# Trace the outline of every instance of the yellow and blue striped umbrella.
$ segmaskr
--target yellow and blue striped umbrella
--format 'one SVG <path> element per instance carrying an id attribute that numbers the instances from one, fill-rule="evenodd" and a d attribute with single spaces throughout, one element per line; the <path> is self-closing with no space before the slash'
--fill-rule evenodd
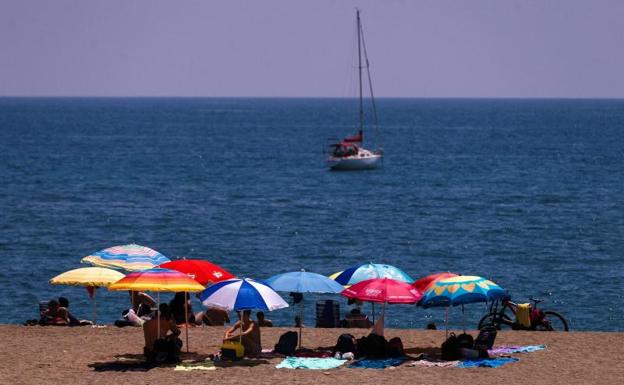
<path id="1" fill-rule="evenodd" d="M 507 291 L 495 283 L 479 276 L 459 276 L 437 281 L 426 290 L 419 304 L 425 308 L 440 306 L 456 306 L 471 303 L 500 299 L 507 295 Z"/>
<path id="2" fill-rule="evenodd" d="M 50 284 L 94 287 L 105 287 L 125 277 L 124 275 L 118 271 L 106 268 L 96 267 L 84 267 L 86 268 L 81 268 L 70 270 L 56 276 L 50 280 Z"/>
<path id="3" fill-rule="evenodd" d="M 154 268 L 162 264 L 171 261 L 160 253 L 148 247 L 132 244 L 126 245 L 116 246 L 99 251 L 83 258 L 81 262 L 97 266 L 129 271 L 140 271 Z"/>

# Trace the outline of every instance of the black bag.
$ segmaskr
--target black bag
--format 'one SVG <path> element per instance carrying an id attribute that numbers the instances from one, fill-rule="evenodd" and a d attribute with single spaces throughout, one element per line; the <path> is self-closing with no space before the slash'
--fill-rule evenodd
<path id="1" fill-rule="evenodd" d="M 288 331 L 280 336 L 278 343 L 274 347 L 274 352 L 288 356 L 293 356 L 295 352 L 298 342 L 298 333 L 294 331 Z"/>
<path id="2" fill-rule="evenodd" d="M 463 333 L 457 336 L 457 338 L 458 344 L 460 349 L 464 348 L 467 349 L 473 349 L 474 347 L 474 338 L 470 335 L 466 333 Z"/>
<path id="3" fill-rule="evenodd" d="M 341 354 L 349 352 L 356 353 L 357 349 L 355 342 L 355 337 L 350 334 L 347 333 L 340 335 L 334 348 L 331 354 L 335 354 L 337 352 L 341 353 Z"/>
<path id="4" fill-rule="evenodd" d="M 357 357 L 378 358 L 385 358 L 387 355 L 387 342 L 384 337 L 372 333 L 367 336 L 361 338 L 357 340 Z"/>
<path id="5" fill-rule="evenodd" d="M 474 343 L 474 348 L 480 352 L 480 356 L 484 358 L 488 356 L 487 350 L 492 348 L 497 335 L 497 329 L 493 326 L 489 325 L 482 328 L 479 333 Z"/>
<path id="6" fill-rule="evenodd" d="M 460 348 L 458 339 L 456 335 L 451 332 L 449 337 L 447 339 L 441 346 L 441 357 L 443 360 L 450 361 L 458 360 L 460 357 Z"/>
<path id="7" fill-rule="evenodd" d="M 393 358 L 397 358 L 404 357 L 405 355 L 404 349 L 402 341 L 399 337 L 394 337 L 388 341 L 387 348 L 387 356 Z"/>

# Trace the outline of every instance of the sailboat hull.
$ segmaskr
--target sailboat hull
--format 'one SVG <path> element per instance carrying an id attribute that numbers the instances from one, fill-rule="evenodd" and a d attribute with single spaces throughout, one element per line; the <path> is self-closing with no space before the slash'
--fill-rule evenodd
<path id="1" fill-rule="evenodd" d="M 354 156 L 337 158 L 338 157 L 330 157 L 328 160 L 328 165 L 331 171 L 345 171 L 368 170 L 375 169 L 381 164 L 382 154 L 374 154 L 369 156 L 363 157 Z"/>

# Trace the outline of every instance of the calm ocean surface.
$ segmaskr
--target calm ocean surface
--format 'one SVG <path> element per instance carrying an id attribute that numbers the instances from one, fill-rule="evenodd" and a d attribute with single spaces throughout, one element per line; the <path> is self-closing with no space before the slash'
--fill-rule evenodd
<path id="1" fill-rule="evenodd" d="M 50 285 L 48 279 L 79 264 L 82 256 L 107 247 L 132 242 L 152 247 L 173 259 L 182 256 L 210 259 L 241 276 L 263 279 L 280 272 L 304 269 L 328 275 L 358 262 L 382 262 L 397 265 L 415 278 L 441 270 L 482 275 L 508 289 L 515 301 L 537 296 L 548 300 L 542 306 L 563 312 L 574 330 L 624 331 L 624 101 L 590 100 L 432 100 L 380 99 L 379 112 L 386 158 L 383 169 L 366 172 L 327 172 L 321 154 L 327 138 L 352 134 L 356 115 L 352 100 L 326 99 L 24 99 L 0 98 L 0 309 L 0 323 L 19 323 L 36 316 L 37 301 L 62 295 L 70 298 L 72 311 L 81 318 L 92 317 L 85 289 Z M 391 327 L 423 327 L 431 320 L 442 324 L 444 310 L 390 305 L 387 322 Z M 111 323 L 128 304 L 128 294 L 98 290 L 99 321 Z M 467 324 L 474 327 L 485 308 L 481 303 L 465 307 Z M 294 314 L 291 308 L 268 314 L 278 324 L 290 325 Z M 451 309 L 451 323 L 460 325 L 460 308 Z M 307 324 L 313 324 L 313 307 L 308 305 Z"/>

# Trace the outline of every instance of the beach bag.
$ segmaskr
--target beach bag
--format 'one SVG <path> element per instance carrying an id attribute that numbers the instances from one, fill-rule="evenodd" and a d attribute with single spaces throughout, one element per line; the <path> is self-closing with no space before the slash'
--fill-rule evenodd
<path id="1" fill-rule="evenodd" d="M 234 361 L 242 359 L 244 355 L 244 346 L 238 341 L 228 340 L 223 343 L 221 350 L 221 357 L 222 359 Z"/>
<path id="2" fill-rule="evenodd" d="M 387 348 L 387 356 L 393 358 L 398 358 L 403 357 L 405 356 L 404 347 L 402 341 L 399 337 L 394 337 L 388 341 Z"/>
<path id="3" fill-rule="evenodd" d="M 331 355 L 333 355 L 337 352 L 341 353 L 341 354 L 349 352 L 356 353 L 355 337 L 350 334 L 347 333 L 340 335 L 334 348 Z"/>
<path id="4" fill-rule="evenodd" d="M 449 336 L 445 342 L 441 346 L 441 357 L 443 360 L 450 361 L 458 360 L 460 357 L 460 348 L 457 337 L 452 331 Z"/>
<path id="5" fill-rule="evenodd" d="M 277 343 L 274 347 L 274 352 L 288 356 L 293 356 L 295 352 L 298 342 L 298 333 L 293 331 L 289 331 L 281 335 Z"/>
<path id="6" fill-rule="evenodd" d="M 149 362 L 156 363 L 175 363 L 180 361 L 179 357 L 182 346 L 182 341 L 178 338 L 173 339 L 167 338 L 160 338 L 155 341 L 153 351 L 146 355 Z"/>
<path id="7" fill-rule="evenodd" d="M 479 334 L 475 340 L 474 344 L 474 348 L 480 351 L 485 351 L 487 355 L 487 350 L 492 349 L 495 340 L 497 335 L 497 331 L 495 327 L 490 325 L 484 327 L 480 330 Z"/>
<path id="8" fill-rule="evenodd" d="M 460 349 L 462 348 L 469 349 L 473 349 L 474 347 L 474 338 L 470 335 L 466 333 L 461 334 L 457 336 L 457 341 Z"/>
<path id="9" fill-rule="evenodd" d="M 531 326 L 530 307 L 530 303 L 524 303 L 522 304 L 518 304 L 516 311 L 516 318 L 515 323 L 524 328 L 530 328 Z"/>
<path id="10" fill-rule="evenodd" d="M 357 340 L 357 357 L 378 358 L 385 358 L 387 350 L 387 342 L 384 337 L 372 333 L 367 336 L 361 338 Z"/>

